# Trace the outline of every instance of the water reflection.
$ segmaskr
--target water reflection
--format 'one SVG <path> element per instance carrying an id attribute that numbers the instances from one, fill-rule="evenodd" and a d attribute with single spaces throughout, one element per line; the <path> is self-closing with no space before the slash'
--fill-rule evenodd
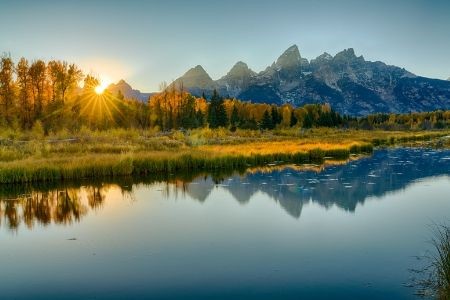
<path id="1" fill-rule="evenodd" d="M 59 189 L 44 191 L 33 190 L 28 193 L 22 194 L 11 198 L 7 197 L 0 200 L 0 223 L 12 230 L 17 229 L 22 222 L 30 229 L 37 223 L 45 226 L 51 223 L 67 225 L 80 221 L 82 217 L 86 215 L 90 208 L 94 210 L 100 208 L 104 203 L 109 186 L 91 186 L 89 187 L 76 187 Z"/>
<path id="2" fill-rule="evenodd" d="M 258 192 L 263 192 L 279 203 L 290 215 L 296 218 L 300 217 L 303 204 L 312 201 L 328 208 L 335 205 L 347 211 L 353 212 L 358 204 L 363 204 L 368 197 L 381 197 L 387 193 L 403 189 L 409 185 L 424 178 L 434 176 L 450 175 L 450 151 L 440 151 L 417 149 L 392 149 L 376 151 L 373 156 L 352 161 L 344 165 L 334 165 L 322 168 L 299 171 L 292 167 L 288 167 L 267 172 L 267 170 L 255 170 L 247 173 L 243 176 L 232 176 L 221 181 L 219 185 L 230 192 L 237 201 L 243 204 L 249 202 L 253 195 Z M 190 183 L 184 188 L 189 196 L 201 202 L 206 200 L 216 184 L 212 178 L 199 178 Z"/>
<path id="3" fill-rule="evenodd" d="M 162 194 L 164 198 L 188 196 L 200 202 L 206 201 L 214 188 L 221 188 L 228 191 L 236 201 L 244 205 L 249 202 L 255 193 L 261 192 L 267 194 L 283 208 L 292 217 L 299 218 L 304 204 L 313 201 L 327 208 L 335 205 L 344 210 L 352 212 L 369 197 L 380 197 L 387 193 L 402 189 L 415 182 L 431 176 L 450 175 L 450 151 L 438 151 L 418 149 L 392 149 L 376 151 L 373 156 L 352 161 L 344 165 L 293 167 L 250 170 L 244 174 L 185 174 L 175 177 L 124 178 L 111 183 L 76 182 L 57 185 L 23 185 L 3 186 L 0 190 L 0 226 L 16 231 L 22 223 L 30 229 L 37 224 L 45 226 L 51 224 L 68 225 L 79 221 L 90 211 L 101 209 L 108 201 L 108 196 L 112 188 L 118 188 L 124 198 L 132 198 L 136 183 L 152 188 L 162 188 Z"/>

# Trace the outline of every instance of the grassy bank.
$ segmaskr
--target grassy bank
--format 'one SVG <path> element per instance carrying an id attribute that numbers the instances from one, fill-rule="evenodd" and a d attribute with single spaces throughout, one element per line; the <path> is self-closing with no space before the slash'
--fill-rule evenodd
<path id="1" fill-rule="evenodd" d="M 325 149 L 316 148 L 306 151 L 287 152 L 282 150 L 278 152 L 260 154 L 256 153 L 245 155 L 224 153 L 224 154 L 194 148 L 177 151 L 162 151 L 116 154 L 90 154 L 71 157 L 54 157 L 37 159 L 31 158 L 20 160 L 0 163 L 0 183 L 14 183 L 40 181 L 53 181 L 82 178 L 88 178 L 111 177 L 129 175 L 147 175 L 153 173 L 168 173 L 194 171 L 206 171 L 240 169 L 252 166 L 259 166 L 273 162 L 296 163 L 321 162 L 326 156 L 345 160 L 351 153 L 350 148 L 344 148 L 340 147 Z M 358 152 L 353 153 L 370 152 L 373 147 L 369 145 L 362 145 L 357 148 Z"/>
<path id="2" fill-rule="evenodd" d="M 104 132 L 80 132 L 73 134 L 68 133 L 50 136 L 31 136 L 27 139 L 7 138 L 0 139 L 0 183 L 16 183 L 45 181 L 49 182 L 85 178 L 115 177 L 129 175 L 138 176 L 158 173 L 167 174 L 178 172 L 227 170 L 266 165 L 273 162 L 284 163 L 321 163 L 325 158 L 346 159 L 352 154 L 370 153 L 375 146 L 434 139 L 449 134 L 449 132 L 392 132 L 370 131 L 349 131 L 326 129 L 318 129 L 307 131 L 279 131 L 271 132 L 245 131 L 231 132 L 224 130 L 207 130 L 203 129 L 184 133 L 176 132 L 164 135 L 158 133 L 120 130 Z"/>

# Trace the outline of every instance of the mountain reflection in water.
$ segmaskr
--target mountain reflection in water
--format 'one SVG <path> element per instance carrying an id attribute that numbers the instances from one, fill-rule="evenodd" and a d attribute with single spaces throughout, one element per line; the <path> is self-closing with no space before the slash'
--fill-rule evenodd
<path id="1" fill-rule="evenodd" d="M 228 191 L 241 204 L 247 204 L 254 194 L 260 192 L 267 194 L 283 208 L 291 217 L 300 218 L 303 204 L 313 201 L 327 208 L 334 205 L 347 211 L 354 212 L 358 204 L 363 204 L 368 197 L 380 197 L 387 193 L 403 189 L 409 185 L 426 177 L 450 175 L 450 150 L 431 150 L 399 148 L 401 149 L 377 150 L 372 156 L 349 162 L 343 165 L 333 165 L 315 170 L 309 169 L 299 170 L 293 167 L 277 168 L 270 171 L 266 169 L 255 169 L 242 174 L 224 174 L 202 175 L 192 178 L 188 177 L 132 179 L 126 178 L 110 183 L 82 183 L 62 184 L 54 186 L 36 185 L 4 186 L 0 188 L 0 226 L 16 232 L 22 223 L 30 229 L 37 224 L 45 226 L 50 224 L 69 225 L 80 220 L 91 211 L 101 209 L 103 205 L 108 205 L 108 198 L 112 190 L 120 190 L 122 198 L 133 199 L 135 184 L 145 185 L 149 188 L 163 188 L 163 197 L 169 198 L 187 195 L 201 202 L 207 201 L 209 195 L 214 188 L 220 187 Z"/>

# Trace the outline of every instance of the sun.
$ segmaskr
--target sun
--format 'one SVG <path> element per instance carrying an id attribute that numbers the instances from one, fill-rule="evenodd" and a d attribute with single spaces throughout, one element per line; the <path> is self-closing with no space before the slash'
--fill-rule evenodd
<path id="1" fill-rule="evenodd" d="M 99 95 L 103 94 L 104 92 L 107 87 L 108 86 L 106 86 L 102 84 L 99 85 L 94 88 L 95 93 Z"/>
<path id="2" fill-rule="evenodd" d="M 105 92 L 105 87 L 101 85 L 99 85 L 94 88 L 95 93 L 99 95 L 103 94 L 104 90 Z"/>
<path id="3" fill-rule="evenodd" d="M 102 95 L 105 91 L 109 85 L 110 84 L 110 80 L 103 79 L 99 82 L 101 83 L 95 87 L 94 90 L 97 95 Z"/>

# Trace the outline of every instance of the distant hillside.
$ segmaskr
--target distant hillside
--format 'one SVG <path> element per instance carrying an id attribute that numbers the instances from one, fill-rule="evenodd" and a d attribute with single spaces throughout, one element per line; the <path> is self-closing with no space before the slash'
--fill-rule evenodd
<path id="1" fill-rule="evenodd" d="M 154 94 L 155 93 L 142 93 L 141 91 L 133 89 L 128 83 L 121 79 L 118 83 L 114 84 L 110 84 L 107 89 L 109 91 L 113 94 L 115 95 L 118 93 L 119 89 L 124 96 L 124 97 L 128 99 L 135 99 L 141 101 L 146 102 L 150 96 Z"/>
<path id="2" fill-rule="evenodd" d="M 237 62 L 226 75 L 217 80 L 213 80 L 203 68 L 199 65 L 191 69 L 175 81 L 195 95 L 199 96 L 203 93 L 210 95 L 214 89 L 218 89 L 223 96 L 234 97 L 255 102 L 260 102 L 280 104 L 290 103 L 297 107 L 307 103 L 321 103 L 328 102 L 336 110 L 341 113 L 356 115 L 365 115 L 376 112 L 386 112 L 405 113 L 413 111 L 427 111 L 439 109 L 450 109 L 450 81 L 432 79 L 418 76 L 402 68 L 388 65 L 380 61 L 375 62 L 367 61 L 361 56 L 356 56 L 352 48 L 341 51 L 334 56 L 325 53 L 310 61 L 302 57 L 297 46 L 293 45 L 286 50 L 275 62 L 259 73 L 254 72 L 243 62 Z"/>

